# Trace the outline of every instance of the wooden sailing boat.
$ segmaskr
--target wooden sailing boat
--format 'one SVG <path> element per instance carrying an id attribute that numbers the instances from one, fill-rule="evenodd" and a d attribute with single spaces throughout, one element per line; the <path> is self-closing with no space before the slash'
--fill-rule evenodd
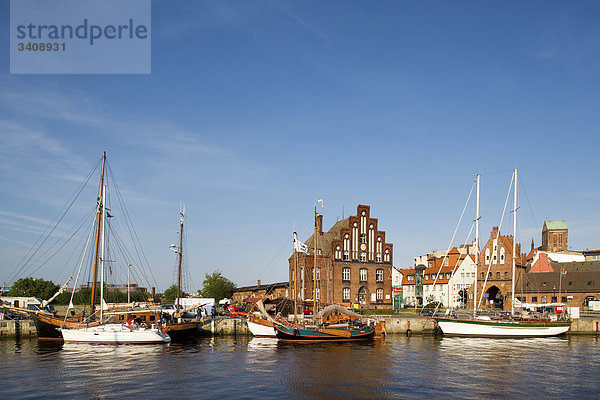
<path id="1" fill-rule="evenodd" d="M 99 310 L 96 310 L 95 300 L 96 298 L 99 260 L 100 260 L 99 254 L 101 250 L 100 243 L 100 239 L 102 232 L 102 227 L 103 215 L 106 209 L 104 202 L 105 182 L 106 153 L 103 153 L 101 161 L 100 186 L 94 222 L 94 247 L 93 270 L 90 305 L 92 310 L 91 314 L 87 315 L 75 315 L 74 311 L 71 315 L 65 315 L 63 316 L 39 311 L 33 313 L 33 317 L 39 339 L 49 339 L 62 340 L 63 336 L 61 332 L 58 328 L 73 329 L 77 329 L 87 327 L 93 327 L 98 325 Z M 151 325 L 160 321 L 159 314 L 156 310 L 149 309 L 137 310 L 128 307 L 127 309 L 103 314 L 112 317 L 117 321 L 125 323 L 129 320 Z M 59 293 L 66 287 L 66 283 L 59 291 Z M 85 251 L 82 260 L 82 264 L 85 256 Z"/>
<path id="2" fill-rule="evenodd" d="M 166 326 L 166 330 L 173 340 L 177 341 L 186 339 L 190 337 L 198 335 L 199 331 L 198 329 L 199 325 L 198 321 L 184 320 L 183 316 L 188 309 L 182 309 L 180 302 L 182 291 L 182 273 L 183 251 L 183 234 L 184 230 L 185 208 L 180 213 L 179 247 L 172 245 L 170 248 L 178 254 L 178 275 L 177 288 L 176 311 L 173 316 L 174 320 L 167 321 Z"/>
<path id="3" fill-rule="evenodd" d="M 331 313 L 340 313 L 351 314 L 356 318 L 362 318 L 362 316 L 353 313 L 338 305 L 329 305 L 319 312 L 317 292 L 318 244 L 318 238 L 317 221 L 318 215 L 316 205 L 324 201 L 321 199 L 315 202 L 314 219 L 315 219 L 314 238 L 314 257 L 313 280 L 313 324 L 309 325 L 304 325 L 296 324 L 290 326 L 278 323 L 274 323 L 277 338 L 282 340 L 301 341 L 339 341 L 372 339 L 375 335 L 375 327 L 362 324 L 356 324 L 348 323 L 332 325 L 328 322 L 323 323 L 323 317 L 331 317 Z"/>
<path id="4" fill-rule="evenodd" d="M 570 329 L 571 321 L 552 321 L 548 319 L 542 319 L 522 318 L 515 314 L 514 305 L 516 262 L 516 232 L 517 210 L 517 180 L 518 172 L 515 168 L 513 177 L 514 181 L 513 235 L 512 274 L 512 289 L 511 314 L 508 319 L 496 319 L 486 316 L 477 316 L 476 311 L 478 307 L 474 306 L 472 319 L 458 319 L 436 318 L 437 323 L 444 335 L 479 337 L 537 337 L 554 336 L 566 333 Z M 477 185 L 476 235 L 476 266 L 478 261 L 479 249 L 479 193 L 480 175 L 478 174 L 476 179 Z M 474 288 L 474 305 L 477 304 L 477 275 L 476 273 Z"/>

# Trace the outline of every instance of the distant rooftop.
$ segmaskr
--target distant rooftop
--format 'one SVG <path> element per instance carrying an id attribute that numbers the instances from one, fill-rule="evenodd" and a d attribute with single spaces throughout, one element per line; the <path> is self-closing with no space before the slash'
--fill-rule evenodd
<path id="1" fill-rule="evenodd" d="M 548 220 L 544 222 L 544 227 L 548 230 L 566 230 L 567 228 L 566 222 L 563 220 Z"/>

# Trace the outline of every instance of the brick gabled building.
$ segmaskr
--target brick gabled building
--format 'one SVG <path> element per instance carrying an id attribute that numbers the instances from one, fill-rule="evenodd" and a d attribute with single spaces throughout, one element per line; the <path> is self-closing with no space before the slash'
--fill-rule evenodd
<path id="1" fill-rule="evenodd" d="M 313 297 L 314 279 L 313 268 L 315 264 L 314 254 L 317 253 L 317 299 L 320 304 L 331 304 L 335 303 L 349 306 L 353 303 L 357 303 L 364 308 L 392 308 L 392 297 L 391 272 L 393 257 L 393 245 L 385 241 L 385 232 L 378 229 L 378 219 L 370 217 L 370 207 L 366 205 L 358 205 L 357 214 L 335 223 L 329 231 L 323 233 L 322 216 L 318 216 L 316 221 L 317 239 L 314 233 L 305 243 L 310 254 L 295 252 L 289 259 L 289 280 L 291 297 L 296 296 L 298 301 L 312 301 Z"/>
<path id="2" fill-rule="evenodd" d="M 481 251 L 477 267 L 477 303 L 481 297 L 480 307 L 489 307 L 503 309 L 510 309 L 512 302 L 512 269 L 513 235 L 508 235 L 504 236 L 499 234 L 498 226 L 493 226 L 490 237 Z M 525 261 L 526 255 L 520 253 L 521 247 L 517 242 L 516 247 L 516 282 L 521 274 L 525 272 Z M 473 288 L 469 293 L 469 308 L 473 308 Z"/>

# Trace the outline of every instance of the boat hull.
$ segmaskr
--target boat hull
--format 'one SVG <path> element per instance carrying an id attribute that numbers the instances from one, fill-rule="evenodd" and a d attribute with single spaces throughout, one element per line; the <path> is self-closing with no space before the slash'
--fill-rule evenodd
<path id="1" fill-rule="evenodd" d="M 89 327 L 77 329 L 60 329 L 65 343 L 113 344 L 149 344 L 168 343 L 172 340 L 169 335 L 155 328 L 141 328 L 132 330 L 129 328 L 120 324 L 107 324 L 93 327 Z"/>
<path id="2" fill-rule="evenodd" d="M 567 332 L 570 328 L 570 322 L 558 322 L 540 323 L 528 321 L 521 322 L 503 321 L 456 320 L 448 319 L 436 319 L 437 323 L 444 335 L 451 336 L 490 337 L 544 337 L 561 335 Z"/>
<path id="3" fill-rule="evenodd" d="M 280 325 L 275 325 L 276 335 L 277 338 L 282 340 L 303 341 L 342 341 L 365 340 L 373 339 L 375 334 L 375 327 L 351 328 L 344 328 L 336 329 L 332 328 L 326 329 L 316 329 L 287 327 Z"/>
<path id="4" fill-rule="evenodd" d="M 184 341 L 195 337 L 199 335 L 199 324 L 195 320 L 190 322 L 184 322 L 168 324 L 166 326 L 166 333 L 171 337 L 172 341 Z"/>
<path id="5" fill-rule="evenodd" d="M 272 322 L 264 320 L 248 319 L 247 324 L 250 331 L 255 337 L 276 337 L 276 332 Z"/>

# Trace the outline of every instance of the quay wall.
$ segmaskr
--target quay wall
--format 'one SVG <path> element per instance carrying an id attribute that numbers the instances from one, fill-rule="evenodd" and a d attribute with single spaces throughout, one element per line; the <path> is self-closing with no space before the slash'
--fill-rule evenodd
<path id="1" fill-rule="evenodd" d="M 435 333 L 435 320 L 428 318 L 402 317 L 396 316 L 380 316 L 375 319 L 385 321 L 385 330 L 388 335 L 397 334 L 407 335 L 418 334 L 431 334 Z M 222 335 L 226 336 L 235 335 L 250 335 L 247 325 L 244 319 L 238 318 L 217 317 L 216 319 L 209 319 L 199 326 L 200 332 L 205 335 Z M 33 320 L 2 320 L 0 323 L 0 338 L 19 336 L 36 336 L 36 332 L 35 325 Z M 569 334 L 579 335 L 580 334 L 591 334 L 600 335 L 600 318 L 581 318 L 573 320 Z"/>
<path id="2" fill-rule="evenodd" d="M 21 336 L 37 336 L 37 334 L 34 321 L 29 319 L 23 320 L 0 320 L 0 338 L 8 337 Z"/>

